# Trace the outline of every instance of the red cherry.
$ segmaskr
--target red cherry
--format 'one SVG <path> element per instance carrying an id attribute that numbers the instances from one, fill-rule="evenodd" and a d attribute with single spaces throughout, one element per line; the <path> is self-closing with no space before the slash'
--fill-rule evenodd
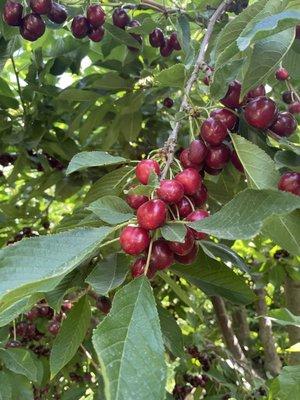
<path id="1" fill-rule="evenodd" d="M 20 26 L 22 19 L 23 8 L 22 4 L 12 1 L 11 2 L 10 0 L 5 3 L 3 13 L 3 18 L 6 23 L 11 26 Z"/>
<path id="2" fill-rule="evenodd" d="M 192 222 L 201 220 L 208 217 L 209 215 L 209 213 L 205 210 L 198 210 L 194 211 L 186 217 L 187 220 Z M 208 235 L 202 232 L 197 232 L 196 230 L 192 229 L 192 232 L 196 240 L 201 240 L 206 238 L 207 236 Z"/>
<path id="3" fill-rule="evenodd" d="M 35 14 L 26 14 L 22 20 L 20 27 L 20 33 L 23 38 L 30 41 L 35 41 L 43 35 L 45 31 L 45 24 L 43 20 L 39 15 Z"/>
<path id="4" fill-rule="evenodd" d="M 242 173 L 244 172 L 244 168 L 235 150 L 233 152 L 232 150 L 231 157 L 231 161 L 235 168 Z"/>
<path id="5" fill-rule="evenodd" d="M 271 126 L 277 117 L 278 111 L 276 104 L 273 100 L 267 97 L 259 97 L 255 99 L 246 104 L 244 111 L 244 115 L 246 120 L 248 124 L 261 129 L 265 129 Z"/>
<path id="6" fill-rule="evenodd" d="M 17 336 L 24 337 L 26 336 L 27 332 L 28 323 L 23 321 L 22 321 L 16 324 L 16 332 Z"/>
<path id="7" fill-rule="evenodd" d="M 275 75 L 277 80 L 284 81 L 282 80 L 287 80 L 289 77 L 289 72 L 284 68 L 280 68 L 276 71 Z"/>
<path id="8" fill-rule="evenodd" d="M 9 340 L 5 345 L 5 347 L 6 349 L 11 348 L 21 348 L 22 346 L 21 342 L 20 342 L 16 340 Z"/>
<path id="9" fill-rule="evenodd" d="M 192 249 L 194 245 L 195 240 L 192 232 L 190 229 L 187 229 L 187 231 L 184 242 L 183 243 L 177 242 L 168 242 L 168 244 L 171 250 L 175 253 L 182 256 L 188 254 Z"/>
<path id="10" fill-rule="evenodd" d="M 99 310 L 105 314 L 108 314 L 110 311 L 112 305 L 111 301 L 108 297 L 104 296 L 100 296 L 97 300 L 96 302 L 96 306 Z"/>
<path id="11" fill-rule="evenodd" d="M 131 273 L 133 278 L 136 278 L 144 274 L 146 262 L 146 258 L 138 258 L 131 266 Z"/>
<path id="12" fill-rule="evenodd" d="M 160 168 L 158 163 L 154 160 L 150 159 L 146 159 L 139 162 L 136 167 L 135 172 L 136 176 L 140 183 L 147 185 L 148 183 L 149 178 L 152 172 L 156 173 L 158 176 L 160 172 Z"/>
<path id="13" fill-rule="evenodd" d="M 279 190 L 289 192 L 294 194 L 298 196 L 300 196 L 300 173 L 296 172 L 289 172 L 284 174 L 283 174 L 280 179 L 278 185 Z"/>
<path id="14" fill-rule="evenodd" d="M 241 84 L 236 79 L 229 84 L 227 93 L 226 94 L 220 101 L 222 104 L 229 108 L 235 109 L 240 107 L 241 103 L 240 104 Z"/>
<path id="15" fill-rule="evenodd" d="M 293 114 L 300 114 L 300 102 L 295 102 L 291 104 L 290 104 L 288 108 L 288 111 Z"/>
<path id="16" fill-rule="evenodd" d="M 66 10 L 64 6 L 55 2 L 52 2 L 52 6 L 51 9 L 47 15 L 48 19 L 55 23 L 60 24 L 64 23 L 66 20 L 68 15 Z"/>
<path id="17" fill-rule="evenodd" d="M 211 112 L 210 116 L 218 120 L 224 124 L 228 130 L 233 130 L 235 127 L 237 123 L 238 119 L 236 115 L 234 113 L 227 109 L 223 108 L 219 108 Z"/>
<path id="18" fill-rule="evenodd" d="M 202 179 L 197 170 L 193 168 L 187 168 L 175 176 L 175 179 L 183 185 L 184 191 L 186 195 L 191 195 L 195 194 L 200 187 L 202 183 Z"/>
<path id="19" fill-rule="evenodd" d="M 248 101 L 261 96 L 265 96 L 266 93 L 264 85 L 261 85 L 249 91 L 246 96 L 246 100 Z"/>
<path id="20" fill-rule="evenodd" d="M 192 204 L 191 206 L 192 201 L 190 201 L 185 197 L 183 197 L 180 201 L 176 203 L 176 205 L 177 206 L 173 208 L 176 215 L 175 209 L 176 211 L 176 208 L 177 207 L 179 215 L 182 218 L 184 218 L 193 211 Z"/>
<path id="21" fill-rule="evenodd" d="M 164 180 L 160 181 L 160 186 L 157 190 L 157 196 L 166 203 L 176 203 L 180 201 L 183 198 L 184 194 L 184 189 L 182 185 L 182 184 L 174 179 L 170 180 Z"/>
<path id="22" fill-rule="evenodd" d="M 179 157 L 181 164 L 182 165 L 184 169 L 189 168 L 193 168 L 198 170 L 200 165 L 192 163 L 189 156 L 189 150 L 188 148 L 181 151 L 183 152 L 180 153 L 180 157 Z"/>
<path id="23" fill-rule="evenodd" d="M 215 176 L 220 174 L 221 173 L 223 169 L 221 168 L 222 169 L 217 169 L 211 168 L 207 165 L 204 165 L 204 171 L 210 175 L 211 175 Z"/>
<path id="24" fill-rule="evenodd" d="M 188 157 L 192 164 L 201 165 L 204 161 L 207 154 L 207 148 L 204 142 L 201 140 L 196 139 L 191 142 L 189 148 L 188 153 Z"/>
<path id="25" fill-rule="evenodd" d="M 153 244 L 151 255 L 151 263 L 156 270 L 162 270 L 168 268 L 173 264 L 174 260 L 174 255 L 170 248 L 165 240 L 161 239 L 157 239 Z"/>
<path id="26" fill-rule="evenodd" d="M 128 194 L 126 197 L 126 201 L 130 207 L 134 209 L 138 209 L 141 205 L 148 201 L 149 199 L 147 196 L 134 194 Z"/>
<path id="27" fill-rule="evenodd" d="M 177 254 L 174 254 L 174 259 L 179 263 L 184 265 L 188 265 L 192 264 L 195 260 L 197 256 L 198 251 L 198 247 L 196 243 L 195 242 L 191 251 L 185 255 L 181 256 Z"/>
<path id="28" fill-rule="evenodd" d="M 202 206 L 207 200 L 208 197 L 207 190 L 206 186 L 203 183 L 200 188 L 192 197 L 193 203 L 198 207 Z"/>
<path id="29" fill-rule="evenodd" d="M 48 326 L 48 332 L 55 336 L 59 333 L 60 328 L 60 324 L 59 322 L 55 322 L 51 321 Z"/>
<path id="30" fill-rule="evenodd" d="M 169 39 L 167 39 L 164 44 L 160 46 L 160 53 L 162 57 L 167 57 L 171 55 L 173 51 L 173 48 L 171 44 L 170 43 Z"/>
<path id="31" fill-rule="evenodd" d="M 91 28 L 91 29 L 88 34 L 88 37 L 94 42 L 99 42 L 103 39 L 105 32 L 104 28 L 101 26 L 97 28 Z"/>
<path id="32" fill-rule="evenodd" d="M 210 117 L 203 122 L 201 128 L 201 137 L 208 143 L 212 145 L 219 145 L 226 137 L 228 133 L 227 128 L 220 120 Z"/>
<path id="33" fill-rule="evenodd" d="M 130 18 L 125 10 L 121 8 L 116 8 L 114 11 L 112 16 L 113 24 L 118 27 L 122 29 L 123 29 L 129 24 L 130 20 Z"/>
<path id="34" fill-rule="evenodd" d="M 95 28 L 98 28 L 104 24 L 106 15 L 100 4 L 92 4 L 88 6 L 87 11 L 87 19 L 90 24 Z"/>
<path id="35" fill-rule="evenodd" d="M 64 300 L 63 304 L 61 306 L 61 310 L 66 313 L 70 311 L 72 309 L 73 305 L 73 303 L 69 300 Z"/>
<path id="36" fill-rule="evenodd" d="M 164 99 L 163 102 L 164 107 L 169 108 L 171 108 L 172 107 L 174 103 L 172 99 L 168 97 Z"/>
<path id="37" fill-rule="evenodd" d="M 89 25 L 88 20 L 83 16 L 81 15 L 79 15 L 74 17 L 71 26 L 71 30 L 73 34 L 74 37 L 78 39 L 84 38 L 88 34 L 90 26 L 89 28 Z"/>
<path id="38" fill-rule="evenodd" d="M 43 14 L 47 14 L 51 11 L 52 5 L 52 0 L 30 0 L 30 7 L 34 13 L 42 15 Z"/>
<path id="39" fill-rule="evenodd" d="M 39 309 L 37 307 L 33 307 L 31 310 L 26 313 L 26 317 L 31 321 L 32 321 L 38 318 L 39 316 Z"/>
<path id="40" fill-rule="evenodd" d="M 276 121 L 271 125 L 269 129 L 273 132 L 282 137 L 287 137 L 289 136 L 296 130 L 297 126 L 297 122 L 295 118 L 291 113 L 287 112 L 279 112 Z"/>
<path id="41" fill-rule="evenodd" d="M 218 146 L 212 147 L 208 149 L 208 154 L 205 161 L 206 165 L 211 168 L 215 170 L 221 169 L 225 167 L 228 162 L 230 158 L 230 154 L 231 154 L 230 150 L 225 144 L 221 144 Z"/>
<path id="42" fill-rule="evenodd" d="M 170 35 L 169 42 L 170 46 L 175 50 L 179 51 L 180 49 L 181 51 L 181 47 L 177 37 L 177 33 L 175 32 L 174 32 Z"/>
<path id="43" fill-rule="evenodd" d="M 120 235 L 120 243 L 122 248 L 125 253 L 132 255 L 137 255 L 143 252 L 149 245 L 150 241 L 150 237 L 148 231 L 140 227 L 127 226 L 123 230 Z"/>
<path id="44" fill-rule="evenodd" d="M 155 200 L 150 200 L 145 203 L 141 205 L 137 211 L 137 216 L 138 224 L 143 228 L 149 230 L 153 230 L 159 227 L 163 226 L 166 220 L 167 212 L 166 204 L 162 200 L 158 199 L 153 199 Z"/>
<path id="45" fill-rule="evenodd" d="M 155 48 L 157 48 L 163 46 L 165 43 L 164 35 L 161 29 L 157 28 L 156 27 L 149 35 L 149 41 L 151 46 Z"/>

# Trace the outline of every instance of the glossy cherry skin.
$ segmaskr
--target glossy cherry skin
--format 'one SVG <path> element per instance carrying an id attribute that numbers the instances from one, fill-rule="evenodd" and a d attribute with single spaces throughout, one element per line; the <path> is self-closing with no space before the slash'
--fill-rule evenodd
<path id="1" fill-rule="evenodd" d="M 198 251 L 198 247 L 196 243 L 195 242 L 190 252 L 185 255 L 181 256 L 177 254 L 174 254 L 174 259 L 179 263 L 184 265 L 188 265 L 192 264 L 195 260 L 197 256 Z"/>
<path id="2" fill-rule="evenodd" d="M 296 130 L 297 126 L 297 122 L 295 118 L 291 113 L 287 112 L 279 112 L 276 121 L 271 125 L 269 129 L 273 132 L 282 137 L 287 137 L 289 136 Z"/>
<path id="3" fill-rule="evenodd" d="M 157 270 L 162 270 L 168 268 L 173 264 L 174 260 L 174 255 L 167 242 L 163 239 L 159 239 L 153 242 L 153 243 L 151 255 L 151 265 Z"/>
<path id="4" fill-rule="evenodd" d="M 113 23 L 114 25 L 122 29 L 123 29 L 128 25 L 130 21 L 130 17 L 129 16 L 125 10 L 121 8 L 116 8 L 113 13 L 112 17 Z"/>
<path id="5" fill-rule="evenodd" d="M 184 189 L 182 184 L 174 179 L 170 180 L 164 180 L 160 181 L 160 185 L 156 192 L 158 197 L 166 203 L 176 203 L 180 201 L 183 198 L 184 194 Z"/>
<path id="6" fill-rule="evenodd" d="M 241 88 L 241 84 L 236 79 L 229 84 L 227 93 L 226 94 L 220 101 L 222 104 L 229 108 L 235 109 L 240 107 L 241 105 L 240 100 Z"/>
<path id="7" fill-rule="evenodd" d="M 201 177 L 196 169 L 192 168 L 187 168 L 175 176 L 175 179 L 182 184 L 184 189 L 184 193 L 187 195 L 191 195 L 195 194 L 200 187 L 202 183 L 202 181 Z"/>
<path id="8" fill-rule="evenodd" d="M 144 195 L 132 194 L 128 194 L 126 197 L 126 201 L 130 207 L 136 210 L 143 204 L 149 200 L 149 198 L 148 197 Z"/>
<path id="9" fill-rule="evenodd" d="M 160 46 L 160 53 L 162 57 L 167 57 L 171 55 L 174 49 L 170 43 L 169 39 L 168 38 L 162 46 Z"/>
<path id="10" fill-rule="evenodd" d="M 122 231 L 120 235 L 120 243 L 122 248 L 125 253 L 132 255 L 136 255 L 140 254 L 148 248 L 150 241 L 150 237 L 148 231 L 140 227 L 126 226 Z"/>
<path id="11" fill-rule="evenodd" d="M 106 15 L 100 4 L 92 4 L 88 6 L 87 11 L 87 19 L 90 24 L 95 28 L 98 28 L 104 24 Z"/>
<path id="12" fill-rule="evenodd" d="M 177 37 L 177 33 L 175 32 L 174 32 L 170 35 L 169 42 L 170 46 L 175 50 L 179 51 L 180 49 L 181 51 L 181 47 Z"/>
<path id="13" fill-rule="evenodd" d="M 250 90 L 247 94 L 245 100 L 248 101 L 261 96 L 265 96 L 266 93 L 264 85 L 259 85 L 259 86 L 255 88 Z"/>
<path id="14" fill-rule="evenodd" d="M 23 38 L 30 41 L 34 41 L 41 37 L 44 34 L 45 30 L 45 24 L 41 17 L 39 15 L 35 14 L 27 14 L 22 20 L 20 27 L 20 33 Z"/>
<path id="15" fill-rule="evenodd" d="M 176 208 L 177 207 L 179 215 L 182 218 L 184 218 L 192 212 L 193 210 L 191 203 L 188 199 L 184 197 L 178 202 L 177 202 L 175 208 L 174 206 L 174 211 L 175 215 L 177 215 L 176 210 Z"/>
<path id="16" fill-rule="evenodd" d="M 3 14 L 3 18 L 6 23 L 11 26 L 20 26 L 22 19 L 23 8 L 22 4 L 15 2 L 11 1 L 7 1 L 4 6 Z"/>
<path id="17" fill-rule="evenodd" d="M 157 28 L 156 27 L 149 35 L 149 41 L 151 46 L 155 48 L 158 48 L 164 45 L 165 43 L 164 35 L 161 29 Z"/>
<path id="18" fill-rule="evenodd" d="M 294 99 L 294 95 L 292 91 L 289 90 L 282 93 L 282 100 L 284 103 L 289 104 L 293 103 Z"/>
<path id="19" fill-rule="evenodd" d="M 193 203 L 198 207 L 202 206 L 207 200 L 208 198 L 207 188 L 203 183 L 200 188 L 192 197 Z"/>
<path id="20" fill-rule="evenodd" d="M 101 296 L 97 299 L 96 303 L 96 307 L 105 314 L 108 314 L 110 311 L 112 305 L 111 301 L 108 297 L 104 296 Z"/>
<path id="21" fill-rule="evenodd" d="M 192 164 L 201 165 L 204 161 L 208 151 L 206 146 L 204 142 L 201 140 L 195 139 L 197 140 L 193 140 L 190 144 L 188 153 L 188 157 Z"/>
<path id="22" fill-rule="evenodd" d="M 231 156 L 231 161 L 235 168 L 242 173 L 244 172 L 244 168 L 236 152 L 237 151 L 232 151 Z"/>
<path id="23" fill-rule="evenodd" d="M 288 108 L 288 111 L 293 114 L 300 114 L 300 102 L 295 102 L 291 104 L 290 104 Z"/>
<path id="24" fill-rule="evenodd" d="M 181 151 L 183 152 L 180 153 L 180 157 L 179 157 L 181 164 L 182 165 L 184 169 L 190 168 L 194 168 L 194 169 L 198 170 L 200 166 L 198 165 L 200 164 L 195 164 L 191 162 L 189 155 L 189 150 L 188 148 Z"/>
<path id="25" fill-rule="evenodd" d="M 196 210 L 187 216 L 187 220 L 192 222 L 201 220 L 208 217 L 209 215 L 209 213 L 205 210 L 203 210 L 199 209 L 201 210 Z M 192 229 L 191 229 L 195 239 L 197 240 L 201 240 L 206 238 L 207 236 L 205 233 L 201 232 L 197 232 L 196 230 Z"/>
<path id="26" fill-rule="evenodd" d="M 133 278 L 136 278 L 143 275 L 145 270 L 146 262 L 146 258 L 139 258 L 135 260 L 135 261 L 131 266 L 131 274 Z"/>
<path id="27" fill-rule="evenodd" d="M 289 77 L 289 72 L 284 68 L 280 68 L 276 71 L 275 75 L 277 80 L 283 81 L 288 79 Z"/>
<path id="28" fill-rule="evenodd" d="M 206 158 L 205 162 L 207 166 L 213 169 L 221 169 L 225 167 L 228 162 L 230 158 L 231 153 L 229 148 L 225 145 L 223 144 L 219 144 L 221 145 L 209 148 L 207 157 Z"/>
<path id="29" fill-rule="evenodd" d="M 266 129 L 270 127 L 276 119 L 278 111 L 276 104 L 273 100 L 267 97 L 259 97 L 255 99 L 246 104 L 244 111 L 244 117 L 248 124 L 256 128 L 262 129 Z"/>
<path id="30" fill-rule="evenodd" d="M 215 119 L 219 120 L 221 122 L 225 125 L 227 129 L 232 131 L 235 127 L 237 123 L 238 119 L 236 115 L 234 113 L 227 109 L 223 108 L 219 108 L 211 112 L 210 116 Z"/>
<path id="31" fill-rule="evenodd" d="M 300 196 L 300 173 L 296 172 L 290 172 L 283 174 L 280 179 L 278 184 L 278 188 L 279 190 L 289 192 L 294 194 L 298 196 Z"/>
<path id="32" fill-rule="evenodd" d="M 71 30 L 73 34 L 74 37 L 78 39 L 84 38 L 88 34 L 90 26 L 89 25 L 88 21 L 84 16 L 80 15 L 76 16 L 75 16 L 72 22 L 71 26 Z"/>
<path id="33" fill-rule="evenodd" d="M 150 200 L 145 203 L 138 208 L 137 213 L 137 218 L 139 226 L 147 230 L 153 230 L 164 225 L 166 220 L 167 214 L 167 209 L 166 205 L 162 200 L 158 199 L 153 199 L 155 200 Z"/>
<path id="34" fill-rule="evenodd" d="M 228 133 L 226 125 L 225 125 L 219 120 L 211 117 L 207 119 L 202 123 L 200 134 L 201 132 L 201 137 L 208 143 L 214 146 L 218 145 L 223 142 L 224 139 L 226 138 Z"/>
<path id="35" fill-rule="evenodd" d="M 44 14 L 48 14 L 51 10 L 52 6 L 52 0 L 30 0 L 30 7 L 34 13 L 42 15 Z"/>
<path id="36" fill-rule="evenodd" d="M 140 183 L 141 183 L 147 186 L 149 178 L 152 172 L 156 173 L 158 176 L 160 172 L 160 168 L 159 165 L 155 160 L 147 159 L 145 160 L 141 160 L 137 165 L 135 171 L 136 176 Z"/>
<path id="37" fill-rule="evenodd" d="M 66 20 L 68 15 L 66 10 L 64 6 L 55 2 L 52 2 L 52 4 L 51 9 L 47 15 L 48 19 L 55 23 L 60 24 L 64 23 Z"/>
<path id="38" fill-rule="evenodd" d="M 91 28 L 89 31 L 88 35 L 89 39 L 93 41 L 94 42 L 99 42 L 103 39 L 105 32 L 104 28 L 101 26 L 97 28 Z"/>
<path id="39" fill-rule="evenodd" d="M 163 102 L 164 107 L 168 108 L 172 108 L 172 107 L 174 103 L 172 99 L 168 97 L 164 99 Z"/>
<path id="40" fill-rule="evenodd" d="M 194 245 L 195 241 L 192 231 L 189 229 L 187 229 L 187 231 L 184 242 L 183 243 L 177 242 L 168 242 L 168 244 L 171 250 L 175 253 L 182 256 L 188 254 L 192 249 Z"/>
<path id="41" fill-rule="evenodd" d="M 60 327 L 60 323 L 58 322 L 51 321 L 48 326 L 48 332 L 55 336 L 59 333 Z"/>

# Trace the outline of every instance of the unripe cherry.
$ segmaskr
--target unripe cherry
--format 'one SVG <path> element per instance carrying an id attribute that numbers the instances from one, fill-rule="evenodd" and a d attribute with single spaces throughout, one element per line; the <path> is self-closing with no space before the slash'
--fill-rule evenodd
<path id="1" fill-rule="evenodd" d="M 279 112 L 276 121 L 271 125 L 269 129 L 273 132 L 282 137 L 287 137 L 289 136 L 296 130 L 297 126 L 297 122 L 295 118 L 291 113 L 287 112 Z"/>
<path id="2" fill-rule="evenodd" d="M 222 104 L 229 108 L 235 109 L 240 107 L 241 105 L 240 100 L 241 88 L 241 84 L 236 79 L 229 84 L 228 89 L 226 94 L 220 101 Z"/>
<path id="3" fill-rule="evenodd" d="M 181 172 L 176 175 L 175 178 L 178 181 L 183 185 L 184 191 L 186 195 L 191 195 L 195 194 L 200 187 L 202 183 L 202 181 L 201 177 L 196 169 L 192 168 L 187 168 Z"/>
<path id="4" fill-rule="evenodd" d="M 159 239 L 155 241 L 154 240 L 152 248 L 151 257 L 152 258 L 150 258 L 152 266 L 157 270 L 162 270 L 168 268 L 173 264 L 174 260 L 174 255 L 167 242 L 163 239 Z"/>
<path id="5" fill-rule="evenodd" d="M 204 121 L 201 126 L 201 137 L 208 143 L 215 146 L 221 144 L 225 138 L 226 138 L 228 133 L 227 128 L 220 120 L 210 117 Z"/>
<path id="6" fill-rule="evenodd" d="M 183 197 L 184 195 L 184 189 L 182 184 L 174 179 L 170 180 L 164 180 L 160 181 L 160 186 L 157 190 L 157 196 L 162 200 L 167 203 L 176 203 L 180 201 Z"/>
<path id="7" fill-rule="evenodd" d="M 199 168 L 199 164 L 192 163 L 189 156 L 189 148 L 182 150 L 179 157 L 181 164 L 182 165 L 184 169 L 189 168 L 193 168 L 198 170 Z"/>
<path id="8" fill-rule="evenodd" d="M 230 154 L 231 154 L 230 150 L 226 145 L 222 144 L 218 145 L 220 146 L 211 147 L 209 148 L 207 158 L 206 156 L 205 164 L 209 167 L 213 169 L 218 170 L 224 168 L 228 162 L 230 158 Z"/>
<path id="9" fill-rule="evenodd" d="M 207 148 L 204 142 L 201 140 L 196 139 L 191 142 L 189 146 L 188 153 L 188 157 L 191 162 L 192 163 L 196 165 L 201 165 L 204 161 L 207 154 Z"/>
<path id="10" fill-rule="evenodd" d="M 277 80 L 284 81 L 282 80 L 287 80 L 289 77 L 289 72 L 284 68 L 280 68 L 276 71 L 275 75 Z"/>
<path id="11" fill-rule="evenodd" d="M 179 263 L 184 265 L 188 265 L 192 264 L 195 260 L 197 256 L 198 250 L 198 246 L 195 242 L 190 252 L 185 255 L 182 256 L 177 254 L 174 254 L 174 259 Z"/>
<path id="12" fill-rule="evenodd" d="M 168 244 L 171 250 L 175 253 L 182 256 L 188 254 L 192 249 L 195 241 L 194 238 L 192 231 L 189 229 L 187 229 L 187 231 L 184 242 L 183 243 L 177 242 L 170 242 L 169 240 Z"/>
<path id="13" fill-rule="evenodd" d="M 125 253 L 132 255 L 137 255 L 142 253 L 148 247 L 150 243 L 150 239 L 149 232 L 141 227 L 127 226 L 123 230 L 120 235 L 120 243 L 122 248 Z"/>
<path id="14" fill-rule="evenodd" d="M 160 172 L 160 168 L 158 163 L 154 160 L 150 159 L 145 159 L 147 160 L 141 160 L 137 165 L 135 171 L 136 176 L 140 183 L 147 185 L 150 176 L 154 171 L 158 176 Z"/>
<path id="15" fill-rule="evenodd" d="M 147 230 L 153 230 L 164 225 L 166 220 L 167 214 L 167 209 L 166 205 L 162 200 L 158 199 L 153 199 L 155 200 L 150 200 L 145 203 L 141 205 L 137 211 L 137 218 L 139 226 Z"/>
<path id="16" fill-rule="evenodd" d="M 255 99 L 246 104 L 244 111 L 245 120 L 249 123 L 248 124 L 257 128 L 264 129 L 269 128 L 273 123 L 276 119 L 278 111 L 276 104 L 273 100 L 267 97 L 259 97 Z"/>
<path id="17" fill-rule="evenodd" d="M 294 194 L 298 196 L 300 196 L 300 173 L 296 172 L 290 172 L 283 174 L 280 179 L 278 184 L 278 188 L 279 190 L 289 192 Z"/>
<path id="18" fill-rule="evenodd" d="M 300 102 L 295 102 L 291 104 L 288 107 L 288 111 L 293 114 L 300 114 Z"/>
<path id="19" fill-rule="evenodd" d="M 187 216 L 187 220 L 192 222 L 201 220 L 208 217 L 209 215 L 209 213 L 205 210 L 203 210 L 199 209 L 201 210 L 196 210 Z M 191 229 L 195 239 L 197 240 L 201 240 L 206 238 L 207 236 L 208 235 L 202 232 L 197 232 L 196 230 L 192 229 Z"/>
<path id="20" fill-rule="evenodd" d="M 235 127 L 237 123 L 238 119 L 236 115 L 234 113 L 227 109 L 223 108 L 219 108 L 211 112 L 210 116 L 218 120 L 224 124 L 228 130 L 233 130 Z"/>
<path id="21" fill-rule="evenodd" d="M 87 19 L 90 24 L 95 28 L 98 28 L 104 24 L 106 15 L 100 4 L 92 4 L 88 6 L 87 11 Z"/>
<path id="22" fill-rule="evenodd" d="M 200 188 L 197 191 L 192 197 L 192 200 L 195 205 L 195 206 L 199 207 L 203 205 L 207 200 L 208 197 L 207 188 L 203 183 Z"/>

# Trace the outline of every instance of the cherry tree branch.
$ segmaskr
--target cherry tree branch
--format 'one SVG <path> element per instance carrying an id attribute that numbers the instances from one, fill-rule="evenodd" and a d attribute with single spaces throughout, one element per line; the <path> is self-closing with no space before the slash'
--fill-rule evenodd
<path id="1" fill-rule="evenodd" d="M 193 86 L 197 79 L 200 70 L 206 68 L 205 58 L 205 54 L 215 25 L 217 21 L 220 17 L 226 10 L 228 6 L 232 0 L 226 0 L 221 3 L 212 16 L 208 22 L 207 29 L 201 44 L 196 62 L 194 68 L 190 77 L 187 82 L 184 90 L 183 97 L 179 110 L 179 112 L 185 111 L 188 107 L 188 98 Z M 163 180 L 166 176 L 168 171 L 173 161 L 179 131 L 181 127 L 181 121 L 177 121 L 164 146 L 164 149 L 167 155 L 167 161 L 161 176 Z"/>

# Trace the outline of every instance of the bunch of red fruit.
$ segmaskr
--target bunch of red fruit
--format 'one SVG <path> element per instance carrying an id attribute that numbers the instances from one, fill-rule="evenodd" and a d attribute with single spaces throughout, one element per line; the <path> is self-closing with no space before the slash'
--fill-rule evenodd
<path id="1" fill-rule="evenodd" d="M 163 33 L 161 29 L 157 28 L 155 28 L 149 35 L 149 41 L 151 46 L 155 48 L 160 48 L 160 52 L 161 56 L 166 57 L 170 56 L 174 50 L 178 51 L 181 50 L 181 47 L 177 37 L 177 33 L 175 32 L 171 33 L 170 37 L 166 38 Z"/>
<path id="2" fill-rule="evenodd" d="M 87 36 L 89 37 L 89 39 L 95 42 L 99 42 L 103 39 L 105 32 L 103 25 L 105 21 L 106 14 L 102 8 L 99 4 L 92 4 L 87 7 L 86 16 L 80 15 L 75 16 L 72 22 L 71 26 L 71 30 L 74 37 L 78 39 L 81 39 Z"/>

